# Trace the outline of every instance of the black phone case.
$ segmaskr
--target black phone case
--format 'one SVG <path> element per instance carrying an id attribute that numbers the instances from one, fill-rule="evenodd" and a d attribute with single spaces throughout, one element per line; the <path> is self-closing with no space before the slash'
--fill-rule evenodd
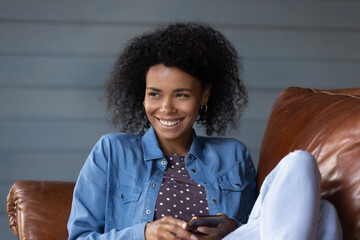
<path id="1" fill-rule="evenodd" d="M 189 221 L 188 226 L 188 230 L 192 230 L 195 229 L 200 226 L 215 227 L 216 227 L 223 221 L 225 217 L 221 215 L 213 215 L 209 216 L 200 216 L 194 217 Z"/>

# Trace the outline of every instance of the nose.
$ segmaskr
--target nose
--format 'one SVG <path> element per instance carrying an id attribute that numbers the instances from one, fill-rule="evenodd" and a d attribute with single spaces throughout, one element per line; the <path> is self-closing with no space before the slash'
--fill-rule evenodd
<path id="1" fill-rule="evenodd" d="M 164 98 L 164 99 L 161 104 L 160 111 L 164 113 L 169 113 L 174 112 L 174 107 L 172 102 L 170 98 Z"/>

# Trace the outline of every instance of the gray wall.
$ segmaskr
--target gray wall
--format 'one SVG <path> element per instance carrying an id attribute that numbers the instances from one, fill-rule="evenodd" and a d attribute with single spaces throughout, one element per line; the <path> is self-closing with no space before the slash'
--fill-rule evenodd
<path id="1" fill-rule="evenodd" d="M 242 128 L 230 134 L 243 141 L 250 149 L 256 165 L 264 128 L 273 102 L 280 91 L 289 86 L 297 86 L 319 88 L 340 88 L 359 87 L 360 65 L 360 3 L 356 1 L 292 1 L 260 2 L 232 0 L 186 0 L 176 1 L 154 0 L 99 1 L 93 0 L 63 1 L 40 1 L 0 0 L 0 231 L 3 239 L 15 239 L 9 230 L 6 212 L 6 195 L 13 181 L 24 179 L 75 181 L 78 173 L 89 151 L 100 136 L 114 130 L 107 124 L 104 102 L 100 101 L 103 94 L 103 83 L 107 78 L 117 54 L 128 39 L 161 23 L 176 20 L 201 20 L 211 24 L 224 33 L 233 43 L 243 58 L 245 71 L 244 75 L 250 96 L 250 104 L 241 120 Z"/>

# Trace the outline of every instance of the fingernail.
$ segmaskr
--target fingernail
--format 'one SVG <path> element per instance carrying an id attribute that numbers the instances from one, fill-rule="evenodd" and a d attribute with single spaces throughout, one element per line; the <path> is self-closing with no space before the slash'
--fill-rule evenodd
<path id="1" fill-rule="evenodd" d="M 206 230 L 202 227 L 198 227 L 197 230 L 197 231 L 202 232 Z"/>
<path id="2" fill-rule="evenodd" d="M 198 240 L 198 239 L 195 235 L 191 235 L 190 238 L 193 240 Z"/>
<path id="3" fill-rule="evenodd" d="M 182 226 L 185 230 L 187 226 L 187 223 L 183 223 Z"/>

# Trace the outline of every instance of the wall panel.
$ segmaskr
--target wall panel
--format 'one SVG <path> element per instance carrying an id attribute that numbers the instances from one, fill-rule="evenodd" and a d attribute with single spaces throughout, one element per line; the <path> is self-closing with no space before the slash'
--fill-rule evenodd
<path id="1" fill-rule="evenodd" d="M 58 24 L 60 25 L 25 23 L 21 23 L 17 24 L 0 22 L 0 28 L 3 29 L 4 34 L 0 41 L 0 54 L 5 55 L 21 55 L 64 56 L 114 56 L 130 38 L 152 28 L 142 26 L 129 27 L 121 25 L 117 26 L 109 25 L 102 26 L 76 25 Z M 251 29 L 238 27 L 222 28 L 218 29 L 225 33 L 241 54 L 243 57 L 270 58 L 276 58 L 312 60 L 322 60 L 338 58 L 341 60 L 359 60 L 360 50 L 357 43 L 360 42 L 360 31 L 308 31 L 259 29 L 255 28 Z"/>
<path id="2" fill-rule="evenodd" d="M 21 88 L 5 87 L 0 89 L 0 101 L 12 103 L 8 105 L 5 105 L 0 113 L 0 118 L 22 118 L 26 119 L 39 118 L 57 118 L 61 119 L 72 118 L 79 118 L 85 121 L 88 119 L 104 119 L 105 113 L 106 103 L 103 99 L 105 93 L 102 88 L 89 89 L 79 88 L 43 88 L 39 87 L 29 88 Z"/>
<path id="3" fill-rule="evenodd" d="M 29 121 L 21 120 L 4 120 L 0 122 L 1 139 L 0 137 L 0 151 L 14 152 L 17 151 L 35 152 L 45 150 L 57 150 L 69 151 L 82 149 L 86 149 L 90 150 L 96 142 L 102 135 L 113 131 L 105 121 L 73 121 L 57 120 L 51 121 L 41 120 Z"/>
<path id="4" fill-rule="evenodd" d="M 59 149 L 54 149 L 50 150 L 42 149 L 41 151 L 33 152 L 22 151 L 0 152 L 0 157 L 5 165 L 0 170 L 0 183 L 4 183 L 27 179 L 34 180 L 72 181 L 75 181 L 78 174 L 90 151 L 91 147 L 88 148 L 80 149 L 70 149 L 66 151 Z"/>
<path id="5" fill-rule="evenodd" d="M 71 88 L 92 88 L 97 87 L 102 88 L 104 83 L 108 78 L 113 65 L 115 61 L 115 57 L 71 57 L 37 56 L 0 56 L 0 86 L 12 86 L 22 88 L 28 87 L 39 88 L 49 87 L 56 88 L 70 87 Z"/>
<path id="6" fill-rule="evenodd" d="M 129 0 L 125 1 L 107 0 L 106 2 L 93 0 L 88 0 L 49 2 L 38 0 L 29 1 L 17 0 L 2 0 L 0 10 L 0 18 L 10 20 L 48 22 L 86 23 L 99 24 L 122 24 L 127 25 L 144 24 L 154 22 L 172 21 L 175 19 L 198 20 L 213 22 L 218 25 L 245 25 L 251 27 L 266 27 L 273 26 L 299 28 L 316 28 L 359 29 L 360 25 L 360 3 L 356 1 L 290 1 L 286 2 L 272 1 L 252 1 L 224 0 L 220 2 L 216 0 L 197 1 L 187 0 L 166 1 L 162 0 Z"/>
<path id="7" fill-rule="evenodd" d="M 7 88 L 7 87 L 28 88 L 76 88 L 85 89 L 94 88 L 103 89 L 104 82 L 109 78 L 116 56 L 102 57 L 93 56 L 85 57 L 33 56 L 0 56 L 0 87 Z M 279 59 L 273 58 L 271 59 L 251 57 L 247 58 L 243 57 L 244 72 L 243 77 L 248 88 L 253 89 L 282 89 L 287 86 L 297 86 L 321 88 L 336 88 L 353 87 L 354 83 L 359 80 L 360 72 L 360 60 L 325 60 Z"/>

